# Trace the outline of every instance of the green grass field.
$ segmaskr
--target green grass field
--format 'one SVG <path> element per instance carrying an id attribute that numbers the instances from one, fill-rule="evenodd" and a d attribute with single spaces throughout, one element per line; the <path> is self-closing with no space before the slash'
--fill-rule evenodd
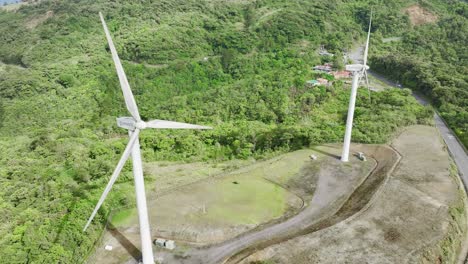
<path id="1" fill-rule="evenodd" d="M 116 213 L 112 215 L 112 222 L 111 220 L 112 225 L 116 226 L 117 227 L 124 226 L 130 224 L 132 220 L 131 216 L 134 215 L 136 215 L 136 209 L 134 208 L 130 208 L 132 209 L 126 209 L 120 210 Z"/>
<path id="2" fill-rule="evenodd" d="M 160 235 L 190 241 L 195 241 L 200 243 L 218 241 L 234 236 L 260 224 L 283 216 L 288 213 L 299 210 L 303 205 L 302 199 L 283 187 L 296 175 L 298 175 L 306 163 L 311 161 L 309 157 L 311 150 L 302 150 L 274 157 L 268 160 L 255 162 L 241 166 L 231 166 L 230 162 L 215 165 L 197 163 L 192 165 L 188 164 L 168 164 L 162 167 L 148 166 L 149 175 L 153 180 L 147 183 L 147 192 L 149 197 L 148 202 L 150 221 L 157 230 L 155 235 Z M 115 227 L 124 228 L 136 226 L 138 221 L 135 207 L 121 210 L 113 214 L 111 222 Z M 165 190 L 158 190 L 159 186 L 173 186 Z M 165 181 L 177 182 L 178 187 L 169 184 Z M 161 195 L 154 199 L 154 193 Z M 155 170 L 159 174 L 151 174 Z M 198 179 L 194 183 L 193 178 Z M 183 180 L 186 184 L 178 181 Z"/>
<path id="3" fill-rule="evenodd" d="M 280 217 L 285 211 L 287 206 L 286 204 L 288 197 L 288 191 L 259 177 L 253 177 L 247 173 L 237 175 L 216 182 L 206 195 L 213 197 L 208 209 L 205 214 L 199 214 L 200 221 L 217 221 L 221 220 L 231 224 L 257 224 L 272 218 Z"/>
<path id="4" fill-rule="evenodd" d="M 287 208 L 286 199 L 288 199 L 288 191 L 275 184 L 258 177 L 252 176 L 247 173 L 243 173 L 238 175 L 232 176 L 216 181 L 199 184 L 195 184 L 190 193 L 193 197 L 192 204 L 188 201 L 184 202 L 186 206 L 197 208 L 184 216 L 192 221 L 201 222 L 224 222 L 230 224 L 257 224 L 272 218 L 280 217 Z M 119 210 L 118 212 L 112 215 L 112 224 L 117 227 L 122 227 L 134 223 L 136 212 L 135 208 Z M 160 200 L 167 205 L 172 204 L 167 202 L 171 200 L 177 204 L 176 208 L 180 208 L 180 204 L 176 201 L 178 196 L 180 197 L 183 191 L 176 191 L 155 201 Z M 163 210 L 167 212 L 169 210 L 160 208 L 157 205 L 153 207 L 157 212 Z M 197 199 L 200 206 L 196 207 Z M 181 212 L 181 209 L 173 213 Z M 165 218 L 156 213 L 160 217 Z"/>

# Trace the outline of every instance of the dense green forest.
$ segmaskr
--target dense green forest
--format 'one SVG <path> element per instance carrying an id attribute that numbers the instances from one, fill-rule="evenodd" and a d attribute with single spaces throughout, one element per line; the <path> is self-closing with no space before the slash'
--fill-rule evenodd
<path id="1" fill-rule="evenodd" d="M 343 138 L 350 85 L 336 79 L 332 86 L 309 87 L 305 81 L 318 77 L 310 68 L 330 59 L 318 56 L 317 50 L 321 45 L 338 54 L 364 39 L 370 7 L 380 6 L 375 13 L 372 67 L 432 96 L 443 114 L 462 136 L 467 127 L 466 53 L 460 43 L 466 43 L 466 5 L 458 2 L 424 1 L 420 2 L 441 16 L 440 22 L 413 28 L 402 9 L 413 1 L 344 1 L 340 0 L 292 1 L 261 0 L 253 1 L 178 0 L 142 1 L 88 1 L 47 1 L 21 6 L 17 11 L 0 11 L 0 184 L 0 255 L 11 263 L 82 263 L 100 235 L 109 208 L 133 203 L 124 184 L 118 184 L 94 223 L 85 234 L 82 229 L 127 141 L 126 132 L 116 127 L 115 117 L 128 115 L 98 16 L 99 11 L 103 12 L 120 54 L 143 119 L 168 119 L 214 126 L 213 131 L 143 131 L 141 137 L 144 159 L 148 161 L 164 160 L 183 161 L 201 160 L 210 161 L 252 158 L 261 159 L 277 152 L 283 152 L 328 142 L 339 142 Z M 372 93 L 370 101 L 366 89 L 358 94 L 353 142 L 384 143 L 400 128 L 411 124 L 431 122 L 432 110 L 416 103 L 408 89 L 393 89 Z M 403 35 L 401 43 L 383 44 L 379 37 Z M 133 179 L 127 167 L 117 183 L 129 182 Z M 440 76 L 425 74 L 440 70 Z"/>

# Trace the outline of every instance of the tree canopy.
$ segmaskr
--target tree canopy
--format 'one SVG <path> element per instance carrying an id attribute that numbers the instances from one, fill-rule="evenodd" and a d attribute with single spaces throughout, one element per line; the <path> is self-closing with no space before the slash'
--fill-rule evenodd
<path id="1" fill-rule="evenodd" d="M 420 89 L 433 97 L 443 116 L 464 134 L 466 130 L 466 52 L 460 44 L 466 42 L 466 4 L 455 1 L 446 4 L 436 0 L 428 1 L 443 17 L 435 24 L 412 28 L 408 18 L 401 10 L 406 1 L 386 1 L 298 0 L 214 1 L 186 0 L 138 1 L 44 1 L 23 5 L 16 11 L 0 11 L 0 180 L 0 255 L 12 263 L 81 263 L 93 249 L 111 208 L 133 203 L 128 194 L 128 182 L 133 179 L 128 164 L 94 223 L 85 234 L 81 231 L 127 141 L 126 132 L 116 127 L 115 116 L 128 116 L 97 12 L 103 12 L 120 55 L 143 119 L 168 119 L 214 126 L 213 131 L 143 131 L 140 137 L 145 161 L 169 160 L 180 161 L 262 158 L 277 152 L 284 152 L 328 142 L 340 142 L 343 137 L 349 93 L 349 84 L 335 79 L 332 86 L 309 87 L 306 81 L 320 76 L 310 70 L 315 65 L 330 60 L 318 55 L 317 50 L 322 44 L 331 52 L 338 54 L 350 49 L 353 43 L 365 39 L 369 7 L 380 4 L 374 31 L 377 36 L 403 35 L 403 42 L 396 44 L 384 44 L 374 39 L 372 67 L 404 82 L 408 87 Z M 366 143 L 385 143 L 397 129 L 412 124 L 430 122 L 432 110 L 418 105 L 408 90 L 390 89 L 373 95 L 370 102 L 365 90 L 358 95 L 352 141 Z"/>

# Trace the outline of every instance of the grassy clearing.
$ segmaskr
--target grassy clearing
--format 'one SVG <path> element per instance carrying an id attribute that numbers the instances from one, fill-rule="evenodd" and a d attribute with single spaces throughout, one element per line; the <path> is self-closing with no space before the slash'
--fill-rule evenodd
<path id="1" fill-rule="evenodd" d="M 316 184 L 316 175 L 323 166 L 323 162 L 330 162 L 326 155 L 338 155 L 340 149 L 335 147 L 326 147 L 322 146 L 311 149 L 305 149 L 281 155 L 267 160 L 255 162 L 251 161 L 231 161 L 217 164 L 203 163 L 178 164 L 174 163 L 154 164 L 149 164 L 145 166 L 148 177 L 154 180 L 147 184 L 149 199 L 148 203 L 151 219 L 155 220 L 155 225 L 162 226 L 164 230 L 177 230 L 178 226 L 185 229 L 189 221 L 190 230 L 222 229 L 234 226 L 254 226 L 282 216 L 288 212 L 299 209 L 302 205 L 302 199 L 311 200 Z M 114 214 L 112 218 L 112 224 L 117 227 L 128 227 L 137 223 L 136 209 L 124 209 Z M 316 155 L 318 159 L 312 162 L 310 158 L 311 153 Z M 345 164 L 349 168 L 352 164 Z"/>
<path id="2" fill-rule="evenodd" d="M 124 226 L 129 224 L 130 222 L 131 224 L 131 217 L 132 215 L 136 215 L 137 213 L 135 208 L 130 208 L 132 209 L 125 209 L 121 210 L 116 213 L 112 215 L 112 219 L 111 223 L 116 227 Z"/>
<path id="3" fill-rule="evenodd" d="M 201 214 L 199 220 L 204 221 L 225 221 L 231 224 L 257 224 L 273 218 L 280 217 L 286 209 L 287 190 L 284 189 L 263 179 L 247 174 L 240 174 L 242 175 L 227 178 L 217 182 L 207 195 L 218 198 L 214 202 L 210 207 L 206 214 Z"/>
<path id="4" fill-rule="evenodd" d="M 278 156 L 274 158 L 245 167 L 234 172 L 231 174 L 236 174 L 241 172 L 244 173 L 248 172 L 252 177 L 259 177 L 267 179 L 272 181 L 281 185 L 286 185 L 293 177 L 298 175 L 306 163 L 310 161 L 310 154 L 315 154 L 319 159 L 323 156 L 322 154 L 310 149 L 306 149 L 304 150 L 300 150 Z"/>
<path id="5" fill-rule="evenodd" d="M 295 176 L 300 176 L 301 170 L 310 160 L 309 155 L 316 151 L 308 150 L 300 150 L 278 156 L 271 159 L 254 163 L 250 162 L 238 164 L 232 162 L 219 164 L 215 166 L 207 164 L 203 165 L 199 163 L 195 166 L 189 165 L 183 165 L 184 169 L 197 167 L 197 171 L 184 171 L 172 168 L 165 169 L 167 172 L 171 171 L 178 174 L 207 175 L 206 171 L 210 170 L 219 173 L 213 180 L 198 182 L 160 197 L 159 202 L 155 202 L 156 211 L 170 212 L 172 207 L 179 208 L 172 217 L 189 218 L 191 222 L 206 226 L 210 223 L 221 226 L 232 225 L 256 225 L 281 216 L 289 209 L 302 207 L 302 200 L 281 186 L 287 186 Z M 167 217 L 159 214 L 158 219 Z M 316 153 L 320 158 L 324 155 Z"/>
<path id="6" fill-rule="evenodd" d="M 240 226 L 246 227 L 259 224 L 282 216 L 289 208 L 297 209 L 301 207 L 302 203 L 301 199 L 280 186 L 261 177 L 260 171 L 268 171 L 269 162 L 263 162 L 254 165 L 254 170 L 242 169 L 226 175 L 184 186 L 149 202 L 151 219 L 157 219 L 157 224 L 164 230 L 177 230 L 181 228 L 186 228 L 194 232 L 198 230 L 207 230 L 208 233 Z"/>
<path id="7" fill-rule="evenodd" d="M 165 236 L 180 240 L 207 243 L 219 241 L 232 237 L 260 224 L 283 216 L 289 213 L 299 210 L 303 204 L 302 199 L 282 186 L 287 186 L 295 176 L 300 176 L 303 167 L 310 162 L 309 156 L 314 150 L 300 150 L 263 161 L 232 161 L 216 164 L 205 163 L 177 164 L 173 163 L 159 164 L 146 164 L 145 169 L 147 177 L 152 180 L 147 183 L 148 204 L 150 220 L 156 228 L 156 235 Z M 114 226 L 124 229 L 138 224 L 137 214 L 134 208 L 122 210 L 114 214 L 111 221 Z"/>

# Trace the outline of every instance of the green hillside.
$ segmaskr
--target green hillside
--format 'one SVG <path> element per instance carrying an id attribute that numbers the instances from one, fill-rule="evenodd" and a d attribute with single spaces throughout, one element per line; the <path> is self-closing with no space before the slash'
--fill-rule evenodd
<path id="1" fill-rule="evenodd" d="M 427 94 L 441 100 L 436 104 L 462 136 L 467 130 L 466 50 L 456 46 L 467 39 L 463 31 L 447 31 L 451 23 L 466 24 L 466 5 L 458 2 L 422 1 L 428 9 L 440 16 L 439 22 L 411 28 L 409 17 L 401 10 L 412 3 L 405 1 L 346 1 L 337 0 L 289 1 L 260 0 L 256 1 L 187 0 L 137 1 L 45 1 L 24 5 L 15 11 L 0 11 L 0 255 L 11 263 L 82 263 L 99 237 L 110 208 L 134 203 L 125 183 L 133 180 L 128 165 L 94 223 L 86 234 L 81 231 L 126 143 L 126 131 L 116 127 L 115 116 L 128 116 L 98 14 L 103 12 L 120 55 L 143 119 L 168 119 L 214 126 L 213 131 L 144 131 L 140 137 L 145 161 L 166 160 L 176 161 L 263 158 L 277 152 L 286 152 L 326 142 L 342 141 L 350 86 L 337 79 L 332 86 L 308 87 L 305 81 L 319 77 L 311 71 L 311 66 L 331 60 L 337 66 L 342 66 L 342 61 L 318 56 L 317 49 L 322 45 L 337 55 L 364 39 L 370 7 L 380 5 L 375 15 L 375 38 L 371 58 L 372 66 L 388 75 L 400 78 L 395 66 L 404 57 L 410 67 L 424 66 L 431 71 L 440 63 L 462 69 L 439 87 L 428 87 Z M 433 110 L 419 106 L 407 90 L 392 89 L 372 94 L 370 102 L 365 88 L 360 90 L 357 101 L 353 142 L 384 143 L 399 128 L 412 124 L 429 122 Z M 424 75 L 405 75 L 404 83 L 411 87 L 419 88 Z M 401 43 L 383 44 L 377 37 L 403 35 Z M 417 45 L 418 41 L 426 40 L 433 30 L 440 30 L 439 39 L 426 45 Z M 445 104 L 447 91 L 458 93 L 449 104 Z M 427 53 L 436 50 L 437 61 L 429 63 Z M 442 52 L 444 46 L 451 46 L 450 56 Z M 390 52 L 400 54 L 391 61 Z"/>
<path id="2" fill-rule="evenodd" d="M 375 41 L 379 54 L 371 58 L 371 68 L 400 82 L 405 86 L 418 91 L 432 100 L 433 105 L 437 107 L 443 117 L 459 137 L 466 147 L 468 147 L 468 52 L 467 48 L 468 38 L 468 3 L 460 1 L 421 1 L 421 7 L 437 15 L 437 22 L 417 26 L 412 29 L 401 33 L 402 42 L 382 43 Z"/>

